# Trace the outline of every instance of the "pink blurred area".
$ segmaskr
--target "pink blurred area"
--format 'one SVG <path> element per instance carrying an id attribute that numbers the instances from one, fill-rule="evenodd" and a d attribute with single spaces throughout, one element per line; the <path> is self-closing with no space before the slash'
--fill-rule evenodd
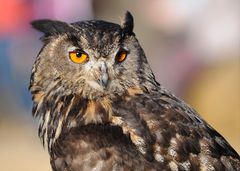
<path id="1" fill-rule="evenodd" d="M 18 1 L 0 1 L 0 17 L 1 15 L 0 22 L 0 35 L 3 36 L 5 35 L 3 34 L 10 34 L 14 32 L 24 31 L 23 30 L 24 28 L 25 30 L 29 19 L 30 21 L 33 15 L 33 11 L 32 4 L 27 2 L 27 1 L 20 0 Z"/>
<path id="2" fill-rule="evenodd" d="M 48 18 L 62 20 L 68 22 L 90 19 L 101 19 L 119 23 L 126 10 L 132 11 L 135 21 L 135 26 L 134 30 L 146 54 L 158 81 L 164 86 L 189 103 L 215 128 L 225 137 L 236 150 L 240 152 L 240 105 L 240 19 L 240 2 L 236 0 L 214 0 L 210 1 L 206 0 L 191 1 L 187 0 L 182 1 L 170 0 L 166 1 L 160 0 L 146 1 L 148 0 L 130 1 L 126 0 L 118 1 L 103 0 L 99 1 L 95 0 L 90 1 L 82 0 L 12 0 L 6 1 L 0 0 L 0 126 L 0 161 L 0 170 L 25 170 L 50 170 L 49 160 L 47 151 L 43 149 L 37 135 L 37 122 L 31 118 L 31 97 L 27 90 L 31 71 L 31 67 L 42 45 L 38 39 L 42 35 L 31 29 L 29 22 L 35 19 Z M 14 161 L 18 161 L 15 165 L 11 164 Z"/>

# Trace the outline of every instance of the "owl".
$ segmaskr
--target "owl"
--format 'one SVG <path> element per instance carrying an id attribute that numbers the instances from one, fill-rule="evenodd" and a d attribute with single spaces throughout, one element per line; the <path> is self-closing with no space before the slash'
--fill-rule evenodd
<path id="1" fill-rule="evenodd" d="M 127 11 L 121 25 L 99 20 L 92 20 L 69 23 L 53 20 L 38 20 L 31 23 L 33 27 L 45 34 L 42 38 L 44 45 L 39 53 L 33 66 L 29 89 L 32 95 L 33 105 L 32 112 L 34 117 L 39 118 L 39 129 L 38 134 L 44 146 L 48 150 L 53 171 L 86 171 L 90 170 L 105 171 L 111 170 L 118 171 L 126 170 L 143 171 L 170 170 L 174 171 L 181 170 L 240 170 L 240 158 L 238 154 L 223 137 L 199 116 L 196 111 L 180 99 L 175 96 L 156 81 L 143 50 L 140 45 L 133 31 L 133 16 Z"/>

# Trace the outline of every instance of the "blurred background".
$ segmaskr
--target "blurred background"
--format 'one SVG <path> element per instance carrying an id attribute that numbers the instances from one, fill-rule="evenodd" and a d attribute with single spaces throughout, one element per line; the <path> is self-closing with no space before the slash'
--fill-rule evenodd
<path id="1" fill-rule="evenodd" d="M 240 0 L 184 0 L 180 1 L 176 0 L 123 0 L 119 1 L 101 0 L 18 0 L 0 0 L 0 139 L 0 171 L 33 171 L 51 170 L 47 151 L 42 146 L 37 136 L 37 122 L 31 117 L 31 99 L 28 89 L 31 67 L 42 45 L 39 39 L 41 34 L 31 29 L 29 22 L 34 19 L 47 18 L 62 20 L 68 22 L 91 19 L 101 19 L 119 23 L 126 10 L 132 11 L 135 21 L 135 32 L 146 54 L 158 81 L 165 87 L 190 104 L 216 129 L 225 137 L 240 154 L 240 35 Z"/>

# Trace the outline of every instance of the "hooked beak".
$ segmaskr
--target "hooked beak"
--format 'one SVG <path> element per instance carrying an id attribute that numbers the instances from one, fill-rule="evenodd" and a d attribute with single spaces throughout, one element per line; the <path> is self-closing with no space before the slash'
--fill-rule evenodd
<path id="1" fill-rule="evenodd" d="M 107 87 L 109 78 L 108 74 L 107 67 L 106 63 L 102 62 L 103 63 L 100 63 L 98 70 L 98 72 L 96 74 L 96 78 L 98 83 L 105 88 Z"/>

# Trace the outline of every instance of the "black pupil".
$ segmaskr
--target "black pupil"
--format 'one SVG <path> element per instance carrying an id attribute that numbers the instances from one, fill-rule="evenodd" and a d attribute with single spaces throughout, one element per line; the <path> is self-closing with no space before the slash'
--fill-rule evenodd
<path id="1" fill-rule="evenodd" d="M 82 53 L 81 52 L 77 52 L 76 55 L 78 58 L 81 57 Z"/>

